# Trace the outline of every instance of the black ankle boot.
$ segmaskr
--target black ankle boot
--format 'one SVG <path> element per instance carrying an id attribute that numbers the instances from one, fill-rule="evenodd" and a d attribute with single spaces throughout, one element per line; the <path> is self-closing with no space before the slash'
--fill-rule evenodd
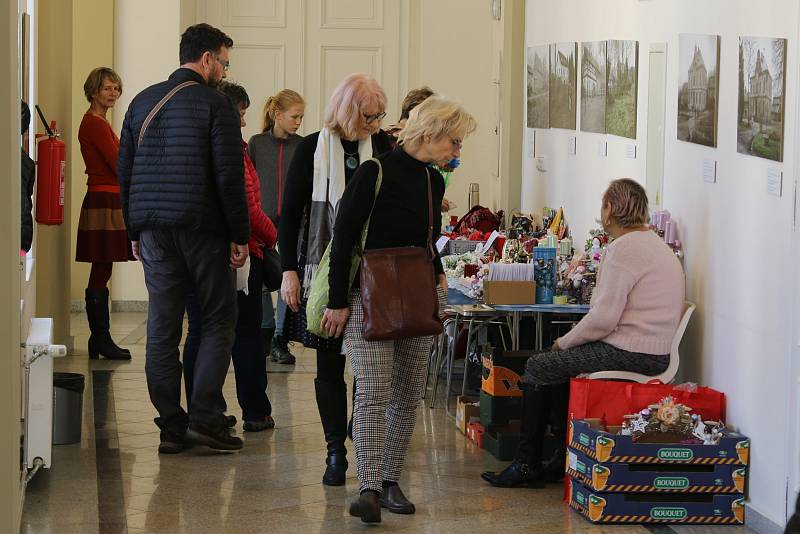
<path id="1" fill-rule="evenodd" d="M 314 383 L 317 403 L 327 446 L 326 470 L 322 481 L 324 485 L 337 486 L 344 485 L 348 466 L 346 455 L 345 441 L 347 434 L 347 415 L 346 384 L 334 384 L 315 379 Z"/>
<path id="2" fill-rule="evenodd" d="M 131 354 L 127 349 L 123 349 L 116 345 L 110 334 L 110 321 L 108 305 L 109 292 L 107 288 L 99 289 L 85 289 L 86 311 L 91 333 L 88 343 L 89 359 L 98 359 L 101 355 L 107 359 L 114 360 L 131 360 Z"/>
<path id="3" fill-rule="evenodd" d="M 501 472 L 485 472 L 481 474 L 481 478 L 490 483 L 492 486 L 510 488 L 522 486 L 527 486 L 537 488 L 544 488 L 544 482 L 541 465 L 533 468 L 525 463 L 515 460 Z"/>
<path id="4" fill-rule="evenodd" d="M 567 450 L 566 439 L 568 420 L 569 383 L 549 386 L 551 421 L 551 429 L 556 441 L 556 446 L 553 455 L 544 463 L 543 468 L 544 479 L 548 482 L 555 483 L 563 480 L 565 475 Z"/>

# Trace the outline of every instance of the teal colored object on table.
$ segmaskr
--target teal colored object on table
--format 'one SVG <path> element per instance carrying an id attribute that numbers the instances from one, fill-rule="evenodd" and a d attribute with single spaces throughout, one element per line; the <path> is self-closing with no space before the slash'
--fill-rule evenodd
<path id="1" fill-rule="evenodd" d="M 557 254 L 556 248 L 546 247 L 534 247 L 533 250 L 535 267 L 536 295 L 536 304 L 552 304 L 555 289 L 557 281 L 556 262 Z"/>
<path id="2" fill-rule="evenodd" d="M 329 279 L 331 246 L 333 239 L 328 244 L 312 280 L 306 307 L 307 331 L 321 338 L 328 340 L 331 336 L 321 326 L 321 321 L 329 300 Z M 371 211 L 363 229 L 360 244 L 352 253 L 351 266 L 349 277 L 348 288 L 351 287 L 360 266 L 362 253 L 366 242 L 371 216 Z M 371 159 L 378 164 L 378 175 L 376 180 L 375 193 L 373 204 L 379 193 L 382 183 L 382 166 L 376 158 Z"/>

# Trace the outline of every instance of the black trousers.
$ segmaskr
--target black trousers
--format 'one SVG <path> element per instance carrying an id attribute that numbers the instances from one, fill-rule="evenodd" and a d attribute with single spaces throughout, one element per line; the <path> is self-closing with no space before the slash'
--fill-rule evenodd
<path id="1" fill-rule="evenodd" d="M 181 407 L 181 365 L 179 357 L 179 348 L 186 299 L 190 289 L 194 288 L 202 319 L 202 335 L 199 343 L 195 367 L 191 402 L 191 422 L 213 428 L 224 426 L 223 414 L 226 407 L 222 389 L 229 365 L 237 311 L 236 305 L 235 274 L 229 267 L 230 245 L 225 238 L 190 230 L 176 229 L 142 231 L 140 238 L 140 250 L 149 297 L 145 370 L 150 398 L 159 415 L 156 421 L 159 427 L 181 432 L 187 425 L 189 417 Z"/>
<path id="2" fill-rule="evenodd" d="M 246 421 L 261 421 L 271 414 L 272 408 L 267 395 L 267 366 L 261 334 L 262 309 L 261 292 L 263 275 L 261 259 L 251 255 L 247 295 L 242 291 L 237 292 L 238 315 L 235 330 L 235 339 L 232 350 L 232 357 L 235 373 L 237 399 L 242 410 L 242 419 Z M 185 343 L 183 361 L 187 399 L 191 399 L 193 386 L 193 374 L 202 332 L 202 323 L 196 297 L 192 291 L 186 304 L 189 326 Z M 193 406 L 189 408 L 191 414 Z"/>

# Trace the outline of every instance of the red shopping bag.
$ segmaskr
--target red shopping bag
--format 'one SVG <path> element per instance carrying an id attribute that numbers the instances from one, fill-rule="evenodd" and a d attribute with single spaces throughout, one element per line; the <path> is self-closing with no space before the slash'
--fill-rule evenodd
<path id="1" fill-rule="evenodd" d="M 708 387 L 699 387 L 692 391 L 678 389 L 673 385 L 657 382 L 643 384 L 632 382 L 597 380 L 582 378 L 572 378 L 570 384 L 568 419 L 573 420 L 592 418 L 602 419 L 607 425 L 620 426 L 625 415 L 636 413 L 651 404 L 656 403 L 665 397 L 672 396 L 676 402 L 692 408 L 692 413 L 700 414 L 705 421 L 724 421 L 726 413 L 725 394 Z M 565 479 L 564 501 L 568 500 L 570 480 L 569 475 Z"/>
<path id="2" fill-rule="evenodd" d="M 643 384 L 632 382 L 624 382 L 573 378 L 570 383 L 569 418 L 574 419 L 598 418 L 606 421 L 607 425 L 621 425 L 624 415 L 636 413 L 651 404 L 655 403 L 668 396 L 672 396 L 676 402 L 692 408 L 692 412 L 701 415 L 704 420 L 713 420 L 724 421 L 726 404 L 724 393 L 705 387 L 699 387 L 692 391 L 678 389 L 673 385 L 658 382 Z"/>

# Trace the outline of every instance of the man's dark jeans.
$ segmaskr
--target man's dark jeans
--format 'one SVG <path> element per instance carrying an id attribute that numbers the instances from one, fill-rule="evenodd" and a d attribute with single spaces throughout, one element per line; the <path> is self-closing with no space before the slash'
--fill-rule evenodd
<path id="1" fill-rule="evenodd" d="M 267 393 L 267 363 L 261 336 L 262 308 L 261 296 L 262 284 L 262 260 L 251 254 L 250 259 L 251 263 L 248 281 L 248 295 L 241 291 L 237 292 L 238 310 L 235 340 L 232 350 L 232 357 L 235 373 L 237 397 L 244 421 L 262 421 L 273 412 Z M 203 333 L 199 307 L 196 297 L 192 291 L 187 299 L 186 308 L 188 320 L 188 330 L 184 346 L 183 362 L 184 368 L 184 380 L 188 399 L 192 395 L 195 364 L 200 340 Z M 189 410 L 191 415 L 194 406 L 190 406 Z"/>
<path id="2" fill-rule="evenodd" d="M 160 229 L 140 232 L 140 251 L 149 298 L 145 371 L 151 401 L 159 413 L 158 426 L 177 432 L 184 432 L 189 418 L 181 406 L 181 368 L 179 350 L 187 292 L 193 288 L 202 314 L 202 332 L 195 366 L 192 398 L 191 423 L 214 429 L 224 427 L 223 414 L 226 408 L 222 390 L 229 366 L 237 313 L 235 279 L 235 272 L 229 268 L 230 244 L 225 238 L 197 231 L 180 229 Z"/>

